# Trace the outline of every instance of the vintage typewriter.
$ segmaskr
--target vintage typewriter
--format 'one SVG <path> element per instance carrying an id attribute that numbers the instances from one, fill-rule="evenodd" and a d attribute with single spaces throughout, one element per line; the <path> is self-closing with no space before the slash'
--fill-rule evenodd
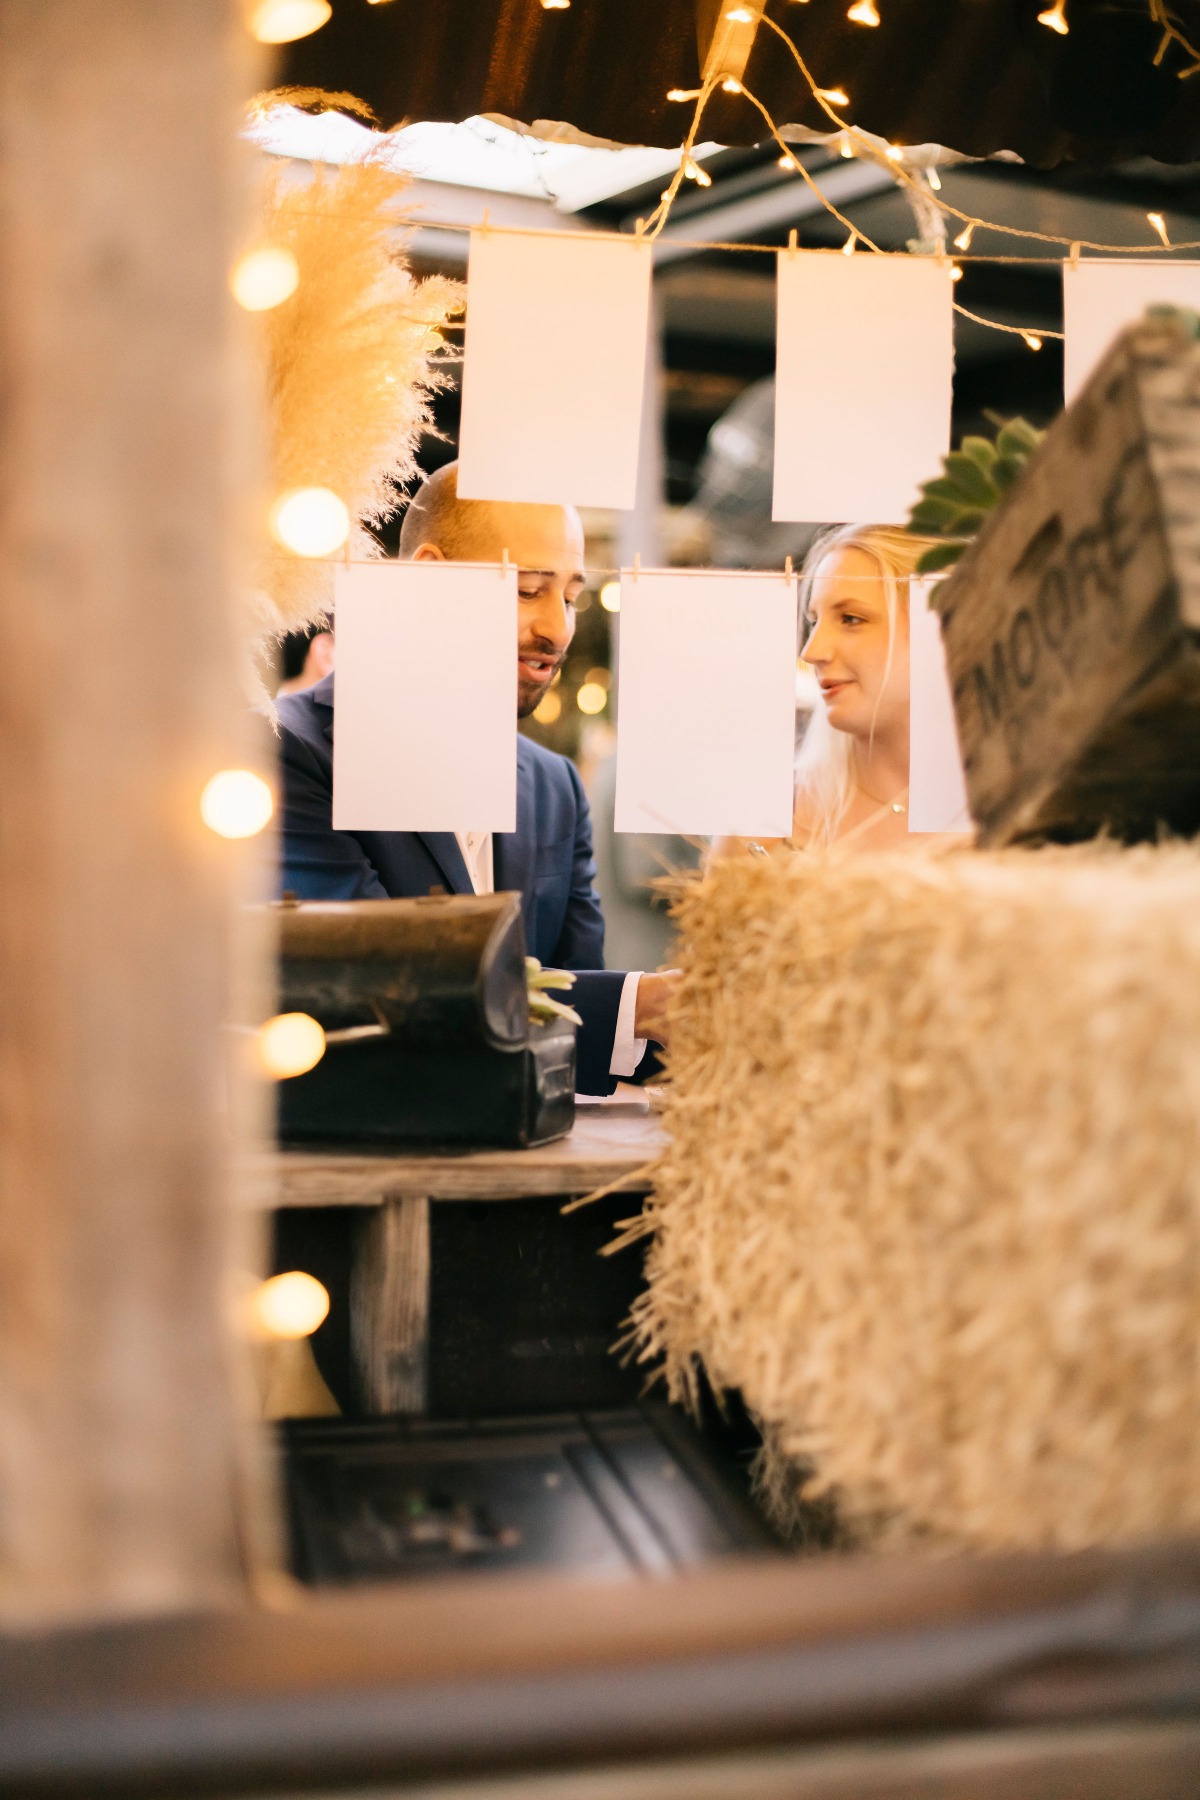
<path id="1" fill-rule="evenodd" d="M 528 1013 L 523 926 L 519 894 L 482 896 L 436 895 L 414 899 L 278 903 L 280 1011 L 308 1013 L 326 1031 L 326 1053 L 311 1071 L 278 1084 L 278 1130 L 282 1144 L 530 1147 L 566 1135 L 574 1120 L 575 1028 L 568 1020 L 531 1024 Z"/>

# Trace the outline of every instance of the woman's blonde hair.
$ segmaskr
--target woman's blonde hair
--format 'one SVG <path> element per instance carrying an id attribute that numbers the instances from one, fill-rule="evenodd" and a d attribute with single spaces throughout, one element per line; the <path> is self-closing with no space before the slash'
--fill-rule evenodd
<path id="1" fill-rule="evenodd" d="M 921 556 L 933 541 L 910 533 L 900 527 L 870 524 L 846 524 L 824 531 L 810 547 L 800 573 L 799 598 L 801 622 L 808 622 L 813 589 L 819 567 L 833 552 L 855 548 L 869 556 L 878 565 L 888 620 L 888 650 L 883 683 L 890 675 L 899 607 L 908 607 L 910 579 Z M 854 790 L 854 739 L 832 726 L 822 705 L 814 710 L 797 758 L 795 802 L 811 819 L 810 844 L 826 846 L 835 839 Z"/>

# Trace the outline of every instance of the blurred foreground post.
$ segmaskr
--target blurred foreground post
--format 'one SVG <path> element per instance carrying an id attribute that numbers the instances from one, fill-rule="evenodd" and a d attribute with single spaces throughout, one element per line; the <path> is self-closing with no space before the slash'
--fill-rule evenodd
<path id="1" fill-rule="evenodd" d="M 237 1595 L 243 1585 L 234 1500 L 240 1453 L 219 1299 L 228 1252 L 228 1152 L 221 1033 L 232 989 L 234 894 L 246 857 L 201 825 L 197 801 L 208 774 L 242 754 L 231 595 L 232 509 L 240 483 L 233 311 L 224 287 L 238 220 L 235 133 L 252 51 L 233 0 L 0 0 L 0 1059 L 0 1622 L 181 1607 Z"/>

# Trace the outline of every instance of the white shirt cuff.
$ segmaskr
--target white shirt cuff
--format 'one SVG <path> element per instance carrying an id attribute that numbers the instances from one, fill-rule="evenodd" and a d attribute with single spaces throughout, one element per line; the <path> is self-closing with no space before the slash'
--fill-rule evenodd
<path id="1" fill-rule="evenodd" d="M 647 1040 L 634 1037 L 636 1010 L 640 971 L 627 974 L 622 988 L 617 1017 L 613 1051 L 609 1071 L 610 1075 L 619 1078 L 627 1078 L 634 1075 L 646 1051 Z"/>

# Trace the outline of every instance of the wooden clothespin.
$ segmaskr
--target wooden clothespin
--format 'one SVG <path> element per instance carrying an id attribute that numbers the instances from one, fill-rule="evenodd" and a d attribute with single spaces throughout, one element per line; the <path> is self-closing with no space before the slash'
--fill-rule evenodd
<path id="1" fill-rule="evenodd" d="M 793 558 L 789 553 L 785 560 L 785 579 L 790 582 L 793 578 L 794 569 L 793 568 Z"/>
<path id="2" fill-rule="evenodd" d="M 1070 246 L 1069 262 L 1072 268 L 1076 268 L 1079 263 L 1081 247 L 1079 242 L 1073 241 Z"/>
<path id="3" fill-rule="evenodd" d="M 788 237 L 787 247 L 789 258 L 794 257 L 798 249 L 798 231 L 793 227 L 789 232 Z"/>
<path id="4" fill-rule="evenodd" d="M 640 239 L 644 236 L 646 222 L 645 218 L 640 217 L 635 220 L 635 234 L 636 238 Z"/>
<path id="5" fill-rule="evenodd" d="M 633 580 L 636 582 L 640 575 L 641 569 L 641 563 L 640 552 L 636 552 L 633 563 L 632 570 Z"/>
<path id="6" fill-rule="evenodd" d="M 507 578 L 510 566 L 508 550 L 506 546 L 502 551 L 501 573 L 503 578 Z"/>
<path id="7" fill-rule="evenodd" d="M 485 235 L 488 233 L 490 225 L 490 210 L 485 207 L 483 211 L 478 229 L 481 234 Z"/>

